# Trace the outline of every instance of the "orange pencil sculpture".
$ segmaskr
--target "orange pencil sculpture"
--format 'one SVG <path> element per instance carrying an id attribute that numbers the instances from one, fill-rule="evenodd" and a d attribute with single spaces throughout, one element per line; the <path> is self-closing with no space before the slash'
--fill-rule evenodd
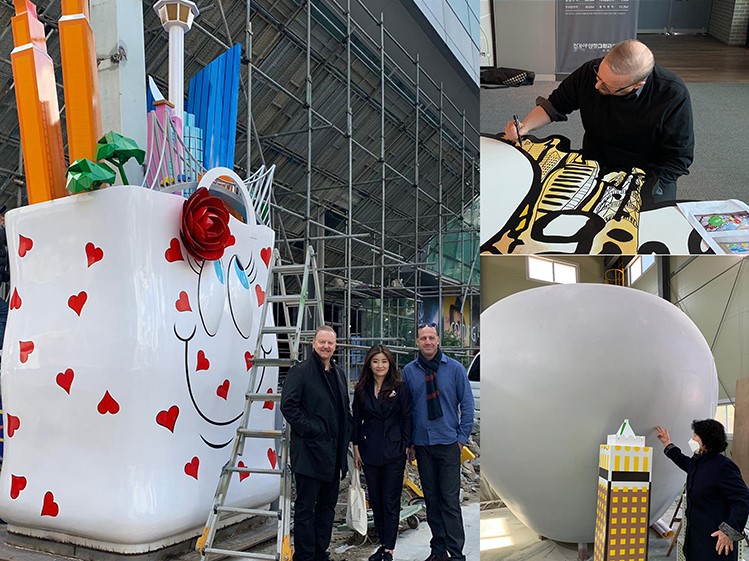
<path id="1" fill-rule="evenodd" d="M 88 0 L 62 0 L 62 16 L 59 21 L 59 28 L 68 139 L 68 155 L 71 163 L 79 158 L 85 158 L 95 161 L 97 140 L 102 136 L 102 125 L 98 89 L 98 78 L 94 34 L 89 21 L 89 11 Z"/>
<path id="2" fill-rule="evenodd" d="M 25 172 L 29 204 L 32 204 L 66 196 L 65 179 L 66 170 L 53 62 L 47 53 L 44 26 L 38 19 L 35 5 L 29 0 L 14 0 L 16 15 L 11 19 L 15 47 L 11 54 Z"/>

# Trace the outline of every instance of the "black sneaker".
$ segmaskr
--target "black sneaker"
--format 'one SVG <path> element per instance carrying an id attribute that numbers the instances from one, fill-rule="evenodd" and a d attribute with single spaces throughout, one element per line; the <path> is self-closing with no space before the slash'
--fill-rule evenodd
<path id="1" fill-rule="evenodd" d="M 432 553 L 431 553 L 428 558 L 425 559 L 425 561 L 447 561 L 449 560 L 449 556 L 445 553 L 439 555 Z"/>
<path id="2" fill-rule="evenodd" d="M 383 561 L 393 561 L 393 557 L 392 553 L 384 550 L 381 559 Z"/>
<path id="3" fill-rule="evenodd" d="M 380 546 L 368 559 L 368 561 L 382 561 L 384 558 L 385 553 L 385 549 L 384 546 Z M 390 561 L 392 561 L 392 556 L 391 554 Z"/>

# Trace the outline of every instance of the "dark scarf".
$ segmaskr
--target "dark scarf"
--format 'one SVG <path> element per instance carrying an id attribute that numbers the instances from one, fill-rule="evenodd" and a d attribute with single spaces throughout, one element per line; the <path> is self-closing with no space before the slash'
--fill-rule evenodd
<path id="1" fill-rule="evenodd" d="M 439 397 L 439 391 L 436 378 L 442 355 L 442 351 L 438 348 L 437 352 L 431 360 L 427 360 L 420 352 L 417 357 L 418 362 L 425 370 L 426 394 L 428 419 L 433 420 L 442 417 L 443 413 Z"/>

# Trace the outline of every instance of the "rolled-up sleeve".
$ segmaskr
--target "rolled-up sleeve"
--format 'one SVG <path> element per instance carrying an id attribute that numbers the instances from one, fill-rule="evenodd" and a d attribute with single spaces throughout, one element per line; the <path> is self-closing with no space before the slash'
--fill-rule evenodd
<path id="1" fill-rule="evenodd" d="M 580 89 L 585 86 L 593 88 L 594 84 L 593 77 L 593 65 L 598 61 L 591 61 L 584 64 L 573 72 L 559 84 L 559 86 L 550 94 L 548 98 L 538 97 L 535 103 L 544 109 L 552 121 L 567 121 L 566 116 L 576 110 L 580 109 Z"/>

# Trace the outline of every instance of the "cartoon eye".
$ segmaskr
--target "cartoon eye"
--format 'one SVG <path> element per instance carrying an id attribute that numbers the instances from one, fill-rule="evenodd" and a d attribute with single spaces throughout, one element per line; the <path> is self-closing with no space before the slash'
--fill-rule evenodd
<path id="1" fill-rule="evenodd" d="M 206 333 L 211 336 L 215 335 L 219 327 L 225 303 L 225 278 L 222 261 L 220 260 L 204 262 L 199 278 L 198 290 L 199 300 L 199 308 L 200 314 Z"/>
<path id="2" fill-rule="evenodd" d="M 254 314 L 257 307 L 257 301 L 246 272 L 242 266 L 236 254 L 230 262 L 228 276 L 228 289 L 229 307 L 235 325 L 240 334 L 246 339 L 249 338 L 254 324 Z"/>

